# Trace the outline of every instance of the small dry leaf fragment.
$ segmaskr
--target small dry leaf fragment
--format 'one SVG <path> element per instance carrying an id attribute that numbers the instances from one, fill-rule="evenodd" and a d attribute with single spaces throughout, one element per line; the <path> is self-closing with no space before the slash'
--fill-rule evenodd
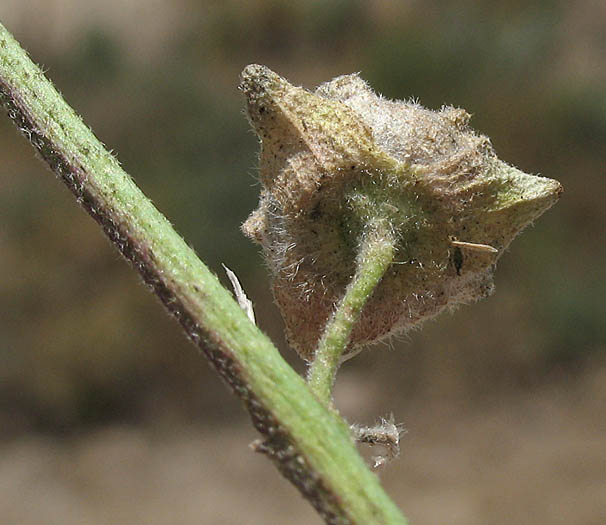
<path id="1" fill-rule="evenodd" d="M 388 221 L 397 239 L 397 257 L 365 307 L 351 337 L 348 353 L 362 345 L 410 328 L 448 307 L 481 299 L 492 292 L 494 264 L 516 235 L 556 202 L 563 188 L 557 181 L 524 173 L 497 159 L 488 139 L 468 128 L 469 116 L 464 110 L 448 107 L 433 112 L 415 103 L 387 100 L 374 93 L 358 75 L 341 76 L 318 87 L 314 93 L 293 85 L 264 66 L 250 65 L 242 71 L 240 88 L 246 96 L 249 120 L 261 141 L 260 176 L 262 187 L 259 205 L 242 227 L 245 234 L 262 246 L 271 273 L 273 293 L 285 320 L 288 340 L 304 358 L 311 358 L 321 333 L 354 272 L 358 244 L 365 225 L 377 217 Z"/>
<path id="2" fill-rule="evenodd" d="M 384 449 L 384 452 L 372 456 L 373 468 L 377 469 L 387 464 L 400 455 L 400 439 L 403 433 L 407 433 L 401 425 L 396 425 L 393 414 L 388 418 L 382 418 L 378 424 L 368 427 L 355 424 L 350 427 L 354 439 L 359 443 L 364 443 L 373 447 L 380 447 Z"/>
<path id="3" fill-rule="evenodd" d="M 240 307 L 246 314 L 250 321 L 254 324 L 256 323 L 253 304 L 247 296 L 242 287 L 236 274 L 224 264 L 222 265 L 232 285 L 235 297 Z"/>

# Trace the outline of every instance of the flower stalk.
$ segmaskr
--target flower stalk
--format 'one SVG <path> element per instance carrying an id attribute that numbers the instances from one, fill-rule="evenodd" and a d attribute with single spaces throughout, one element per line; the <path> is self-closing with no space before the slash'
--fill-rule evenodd
<path id="1" fill-rule="evenodd" d="M 333 315 L 329 322 L 316 350 L 308 372 L 308 382 L 311 389 L 322 402 L 330 406 L 332 399 L 332 391 L 336 373 L 350 341 L 352 331 L 370 297 L 393 261 L 395 252 L 395 239 L 389 223 L 386 219 L 375 219 L 363 234 L 356 260 L 356 271 Z"/>

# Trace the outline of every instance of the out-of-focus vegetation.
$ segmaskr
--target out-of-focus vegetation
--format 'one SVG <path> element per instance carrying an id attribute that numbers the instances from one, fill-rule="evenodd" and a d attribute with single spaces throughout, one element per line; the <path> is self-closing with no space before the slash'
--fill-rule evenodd
<path id="1" fill-rule="evenodd" d="M 255 302 L 260 326 L 280 343 L 281 321 L 271 302 L 264 268 L 254 246 L 239 233 L 239 226 L 256 204 L 255 168 L 257 144 L 242 113 L 243 102 L 237 92 L 238 72 L 249 62 L 263 63 L 297 83 L 310 87 L 338 75 L 358 71 L 378 91 L 391 98 L 415 97 L 430 108 L 452 103 L 473 113 L 472 126 L 491 137 L 499 156 L 525 170 L 560 180 L 566 190 L 560 203 L 514 243 L 499 265 L 494 297 L 442 317 L 390 346 L 364 353 L 342 369 L 341 374 L 356 374 L 375 384 L 377 407 L 429 395 L 469 399 L 536 385 L 556 375 L 570 375 L 606 360 L 606 282 L 603 271 L 606 249 L 605 163 L 606 125 L 606 8 L 599 2 L 413 2 L 309 1 L 198 2 L 182 0 L 160 3 L 130 2 L 124 9 L 93 7 L 93 2 L 12 2 L 0 7 L 0 17 L 99 136 L 116 153 L 123 165 L 202 257 L 223 279 L 222 262 L 234 270 Z M 5 117 L 0 124 L 0 421 L 7 435 L 31 429 L 67 431 L 106 421 L 230 415 L 237 406 L 171 321 L 60 184 L 33 157 L 33 152 Z M 289 360 L 297 359 L 282 345 Z"/>

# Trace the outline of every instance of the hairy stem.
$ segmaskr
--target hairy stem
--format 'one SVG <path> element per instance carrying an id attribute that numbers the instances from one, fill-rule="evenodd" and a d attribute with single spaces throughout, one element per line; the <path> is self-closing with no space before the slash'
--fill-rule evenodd
<path id="1" fill-rule="evenodd" d="M 315 352 L 313 361 L 308 372 L 308 384 L 317 397 L 328 406 L 332 400 L 332 391 L 337 369 L 350 340 L 351 332 L 365 305 L 393 260 L 395 249 L 395 241 L 386 220 L 377 219 L 369 224 L 363 235 L 356 261 L 356 272 L 348 286 L 342 299 L 328 324 Z"/>
<path id="2" fill-rule="evenodd" d="M 350 524 L 401 524 L 407 522 L 381 487 L 375 475 L 370 472 L 357 452 L 346 423 L 317 400 L 301 377 L 290 368 L 266 336 L 253 325 L 228 292 L 122 169 L 117 161 L 104 147 L 63 99 L 4 27 L 0 23 L 0 99 L 12 120 L 85 209 L 100 225 L 110 240 L 133 265 L 183 327 L 191 340 L 200 348 L 237 396 L 241 398 L 264 442 L 261 448 L 272 459 L 282 474 L 292 482 L 314 506 L 327 523 Z"/>

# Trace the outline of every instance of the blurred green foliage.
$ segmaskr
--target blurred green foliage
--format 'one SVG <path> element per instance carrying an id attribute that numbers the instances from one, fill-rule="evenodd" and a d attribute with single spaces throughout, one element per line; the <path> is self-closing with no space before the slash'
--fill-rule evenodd
<path id="1" fill-rule="evenodd" d="M 176 12 L 151 57 L 127 45 L 113 26 L 73 23 L 76 46 L 54 47 L 40 41 L 35 24 L 10 27 L 102 140 L 113 149 L 128 172 L 219 275 L 222 261 L 235 270 L 255 303 L 262 328 L 280 343 L 281 322 L 272 304 L 258 251 L 239 233 L 239 225 L 256 205 L 256 141 L 243 115 L 237 75 L 247 62 L 263 63 L 308 88 L 337 75 L 359 70 L 377 91 L 392 98 L 416 97 L 427 107 L 455 104 L 474 113 L 472 125 L 491 137 L 500 157 L 530 172 L 539 172 L 561 181 L 566 189 L 562 201 L 514 244 L 497 271 L 497 293 L 493 298 L 443 317 L 394 345 L 398 353 L 379 347 L 346 367 L 404 386 L 396 396 L 403 399 L 434 392 L 473 397 L 498 388 L 516 388 L 541 382 L 553 371 L 569 373 L 606 355 L 606 281 L 604 276 L 606 208 L 603 204 L 606 131 L 606 69 L 603 39 L 589 9 L 580 2 L 404 2 L 400 3 L 345 1 L 291 3 L 274 1 L 203 3 L 184 0 L 173 5 Z M 203 411 L 222 418 L 234 408 L 216 378 L 100 234 L 54 179 L 34 160 L 28 146 L 6 118 L 0 119 L 0 270 L 0 420 L 16 432 L 29 428 L 69 430 L 111 419 L 193 417 Z M 130 31 L 146 32 L 134 22 Z"/>

